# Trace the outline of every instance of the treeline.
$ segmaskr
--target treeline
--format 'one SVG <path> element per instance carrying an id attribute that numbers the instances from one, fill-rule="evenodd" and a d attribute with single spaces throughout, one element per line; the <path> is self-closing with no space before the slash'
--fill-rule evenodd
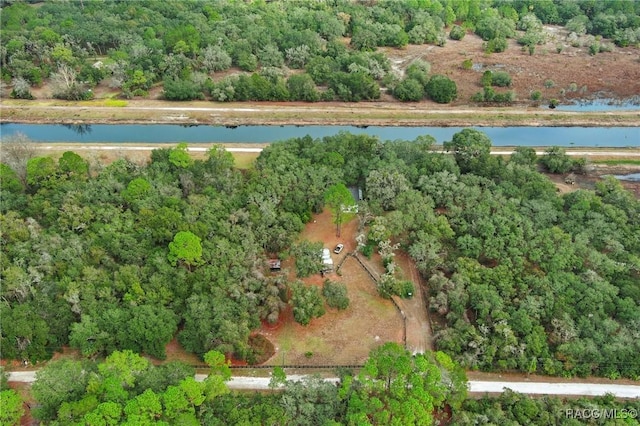
<path id="1" fill-rule="evenodd" d="M 484 424 L 532 425 L 539 426 L 555 425 L 606 424 L 636 424 L 640 407 L 639 400 L 617 401 L 612 395 L 590 398 L 568 399 L 546 396 L 538 398 L 526 396 L 506 389 L 499 397 L 484 397 L 478 400 L 468 398 L 454 417 L 455 424 L 462 426 Z"/>
<path id="2" fill-rule="evenodd" d="M 20 1 L 2 1 L 0 60 L 2 81 L 11 84 L 13 98 L 32 98 L 31 88 L 49 80 L 53 97 L 65 99 L 87 99 L 93 96 L 91 88 L 103 81 L 124 97 L 146 96 L 151 86 L 162 83 L 166 99 L 179 100 L 208 98 L 216 101 L 251 100 L 336 100 L 353 101 L 378 99 L 382 85 L 401 100 L 420 100 L 425 94 L 439 103 L 456 99 L 448 84 L 437 90 L 410 75 L 403 78 L 391 71 L 387 57 L 374 51 L 383 46 L 401 48 L 410 43 L 443 45 L 450 39 L 459 40 L 470 30 L 486 40 L 485 52 L 500 52 L 507 48 L 507 38 L 515 38 L 533 54 L 536 45 L 546 42 L 542 24 L 564 24 L 572 33 L 572 42 L 579 43 L 577 37 L 586 33 L 612 39 L 620 46 L 637 45 L 640 40 L 640 7 L 637 2 L 617 1 L 577 2 L 569 0 L 523 1 L 493 0 L 372 1 L 296 2 L 174 2 L 148 1 L 126 2 L 88 0 L 79 2 L 45 2 L 36 6 Z M 233 67 L 247 73 L 221 79 L 215 75 Z M 594 54 L 605 46 L 595 37 L 590 48 Z M 430 94 L 446 90 L 447 96 Z M 436 79 L 431 85 L 441 85 L 441 79 Z"/>
<path id="3" fill-rule="evenodd" d="M 300 381 L 288 380 L 282 368 L 274 368 L 269 386 L 273 393 L 230 393 L 225 383 L 231 374 L 222 354 L 210 351 L 205 357 L 210 368 L 204 381 L 195 381 L 193 369 L 178 362 L 155 366 L 146 359 L 129 351 L 115 352 L 101 362 L 83 362 L 64 359 L 51 362 L 38 373 L 30 391 L 38 404 L 32 411 L 33 416 L 46 424 L 72 424 L 243 425 L 354 425 L 377 424 L 427 425 L 434 424 L 434 415 L 442 415 L 459 409 L 466 396 L 466 379 L 464 371 L 442 352 L 414 355 L 395 343 L 387 343 L 373 350 L 364 368 L 357 374 L 350 371 L 341 371 L 339 383 L 328 382 L 317 376 L 309 376 Z M 3 411 L 0 417 L 4 424 L 18 424 L 20 417 L 21 402 L 12 391 L 2 391 Z"/>

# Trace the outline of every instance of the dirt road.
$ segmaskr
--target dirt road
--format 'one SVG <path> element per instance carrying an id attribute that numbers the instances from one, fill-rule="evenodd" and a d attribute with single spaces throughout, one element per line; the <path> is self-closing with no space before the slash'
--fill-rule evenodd
<path id="1" fill-rule="evenodd" d="M 507 388 L 517 392 L 534 395 L 593 396 L 611 394 L 621 398 L 640 398 L 640 385 L 590 383 L 574 383 L 570 382 L 558 383 L 531 382 L 495 381 L 475 381 L 469 381 L 469 390 L 470 394 L 501 393 Z M 230 389 L 268 390 L 270 377 L 242 377 L 234 376 L 227 384 Z M 22 372 L 9 372 L 9 382 L 34 383 L 36 374 L 35 370 Z M 287 379 L 297 381 L 301 380 L 306 376 L 300 375 L 289 375 Z M 324 378 L 325 381 L 335 383 L 339 381 L 338 377 Z M 202 381 L 208 376 L 201 374 L 196 374 L 196 380 Z"/>
<path id="2" fill-rule="evenodd" d="M 170 144 L 160 144 L 156 145 L 152 144 L 145 145 L 131 144 L 111 144 L 107 145 L 78 143 L 70 144 L 57 143 L 38 146 L 41 151 L 66 151 L 70 150 L 75 151 L 151 151 L 160 147 L 174 146 Z M 582 156 L 589 157 L 593 156 L 602 157 L 640 157 L 640 149 L 625 149 L 617 150 L 613 149 L 599 150 L 594 149 L 592 150 L 567 150 L 566 153 L 571 156 Z M 228 144 L 224 147 L 230 152 L 257 153 L 262 151 L 264 147 L 236 147 Z M 200 146 L 194 145 L 190 145 L 187 151 L 194 152 L 207 152 L 211 147 L 211 145 Z M 495 148 L 490 153 L 494 155 L 509 155 L 513 153 L 513 149 Z M 546 152 L 540 149 L 535 151 L 537 155 L 542 155 Z"/>
<path id="3" fill-rule="evenodd" d="M 199 101 L 179 103 L 156 100 L 130 100 L 125 107 L 109 107 L 101 100 L 78 102 L 70 102 L 55 100 L 22 101 L 17 100 L 1 100 L 0 105 L 0 122 L 74 124 L 175 124 L 246 125 L 343 125 L 366 126 L 437 126 L 442 127 L 463 126 L 640 126 L 640 111 L 588 112 L 559 111 L 527 106 L 496 107 L 442 106 L 429 102 L 410 104 L 395 102 L 375 102 L 347 103 L 335 102 L 314 104 L 297 102 L 275 103 L 218 103 Z"/>

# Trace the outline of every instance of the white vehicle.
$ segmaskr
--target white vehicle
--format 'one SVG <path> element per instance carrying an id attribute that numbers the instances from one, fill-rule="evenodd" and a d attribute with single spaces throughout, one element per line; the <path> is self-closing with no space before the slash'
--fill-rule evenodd
<path id="1" fill-rule="evenodd" d="M 344 244 L 340 243 L 339 245 L 338 243 L 334 249 L 334 253 L 336 254 L 340 254 L 344 247 Z"/>

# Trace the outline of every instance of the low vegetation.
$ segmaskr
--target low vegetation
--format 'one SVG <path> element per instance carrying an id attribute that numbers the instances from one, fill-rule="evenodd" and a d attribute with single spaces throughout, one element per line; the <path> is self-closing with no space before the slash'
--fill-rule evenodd
<path id="1" fill-rule="evenodd" d="M 165 100 L 207 99 L 217 101 L 360 101 L 380 98 L 382 85 L 395 92 L 397 77 L 392 70 L 388 58 L 377 48 L 428 44 L 443 46 L 450 40 L 460 40 L 471 30 L 485 41 L 484 49 L 488 54 L 507 50 L 509 39 L 515 39 L 531 54 L 548 39 L 543 25 L 565 25 L 570 32 L 568 41 L 574 45 L 585 34 L 589 34 L 588 49 L 592 56 L 611 49 L 609 39 L 619 46 L 636 46 L 640 41 L 638 2 L 601 2 L 547 1 L 533 7 L 523 2 L 485 4 L 442 0 L 427 2 L 379 2 L 373 5 L 343 0 L 332 3 L 298 2 L 176 3 L 169 8 L 157 2 L 139 3 L 133 8 L 115 1 L 82 3 L 81 7 L 65 2 L 3 1 L 0 59 L 2 81 L 11 87 L 10 96 L 17 99 L 31 99 L 33 90 L 45 84 L 55 98 L 71 100 L 93 99 L 95 85 L 107 86 L 124 98 L 147 97 L 154 86 L 161 85 Z M 396 94 L 399 100 L 413 101 L 404 84 Z"/>

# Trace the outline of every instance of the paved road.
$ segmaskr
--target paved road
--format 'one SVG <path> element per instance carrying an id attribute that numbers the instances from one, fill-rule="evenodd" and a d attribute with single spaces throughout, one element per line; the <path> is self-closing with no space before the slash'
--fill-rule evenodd
<path id="1" fill-rule="evenodd" d="M 469 391 L 474 394 L 495 393 L 502 393 L 506 387 L 517 392 L 533 395 L 556 395 L 579 396 L 597 396 L 609 393 L 622 398 L 640 398 L 640 385 L 629 385 L 586 383 L 511 382 L 506 381 L 469 381 Z M 269 389 L 269 377 L 243 377 L 235 376 L 227 383 L 230 389 L 243 389 L 264 390 Z M 9 381 L 30 383 L 35 381 L 35 371 L 26 371 L 24 372 L 9 372 Z M 303 379 L 305 375 L 289 375 L 287 379 L 299 381 Z M 197 374 L 195 379 L 202 382 L 207 375 Z M 337 383 L 339 378 L 325 378 L 326 381 Z"/>
<path id="2" fill-rule="evenodd" d="M 124 151 L 150 151 L 162 147 L 170 146 L 170 144 L 153 145 L 143 146 L 125 144 L 109 145 L 83 145 L 79 144 L 59 145 L 45 145 L 37 148 L 44 150 L 57 150 L 61 151 L 72 150 L 76 151 L 89 150 Z M 632 150 L 628 150 L 612 151 L 614 150 L 601 151 L 597 150 L 593 151 L 575 151 L 567 150 L 566 154 L 572 156 L 594 156 L 617 157 L 640 157 L 640 151 Z M 249 148 L 225 147 L 230 152 L 238 152 L 257 153 L 261 152 L 264 148 Z M 204 152 L 209 151 L 210 147 L 189 146 L 188 151 L 195 152 Z M 510 150 L 492 150 L 491 154 L 496 155 L 509 155 L 514 152 Z M 542 150 L 538 150 L 535 154 L 542 155 L 546 153 Z"/>

